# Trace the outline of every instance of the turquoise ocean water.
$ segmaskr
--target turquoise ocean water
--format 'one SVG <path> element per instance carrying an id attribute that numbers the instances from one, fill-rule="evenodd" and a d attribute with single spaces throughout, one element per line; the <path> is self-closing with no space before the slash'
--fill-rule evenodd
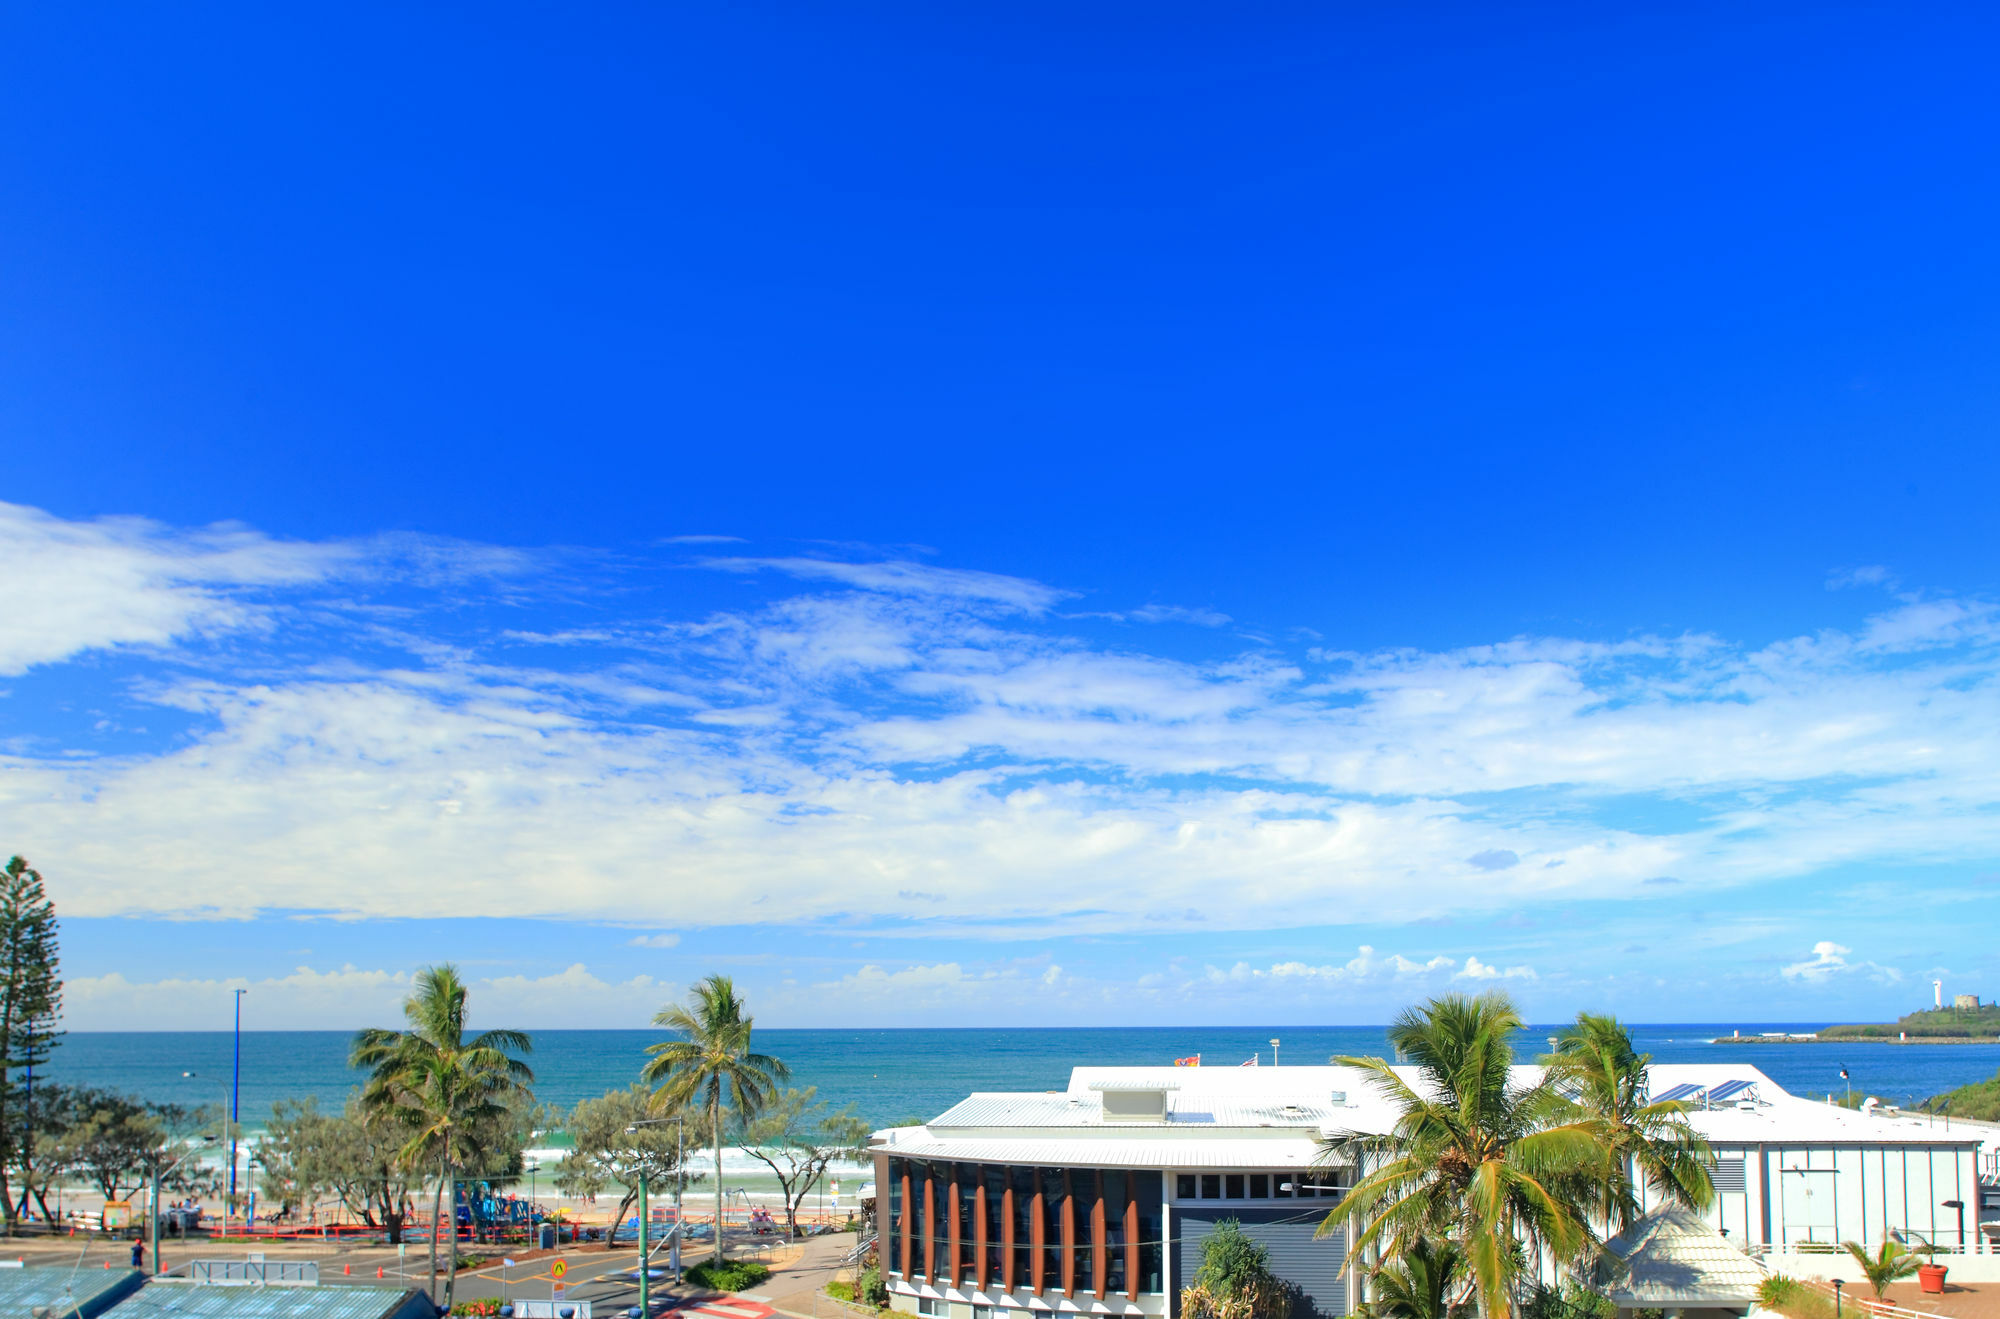
<path id="1" fill-rule="evenodd" d="M 1322 1063 L 1336 1053 L 1383 1054 L 1387 1047 L 1382 1027 L 1292 1027 L 1266 1029 L 1201 1027 L 1026 1029 L 760 1030 L 756 1044 L 790 1063 L 794 1085 L 814 1085 L 836 1107 L 851 1104 L 874 1124 L 936 1115 L 972 1090 L 1059 1090 L 1074 1066 L 1163 1064 L 1199 1052 L 1207 1065 L 1233 1066 L 1257 1054 L 1263 1066 L 1271 1065 L 1270 1037 L 1281 1038 L 1280 1064 Z M 1661 1062 L 1738 1061 L 1755 1065 L 1794 1094 L 1840 1092 L 1840 1068 L 1848 1068 L 1854 1087 L 1892 1102 L 1906 1102 L 1994 1075 L 2000 1068 L 2000 1045 L 1766 1044 L 1720 1046 L 1707 1041 L 1734 1031 L 1810 1030 L 1812 1025 L 1731 1023 L 1719 1025 L 1634 1025 L 1637 1044 Z M 110 1087 L 145 1098 L 193 1105 L 218 1102 L 230 1080 L 232 1040 L 230 1033 L 78 1033 L 66 1036 L 46 1074 L 62 1082 Z M 241 1115 L 246 1127 L 258 1127 L 276 1099 L 317 1095 L 323 1105 L 339 1107 L 358 1079 L 344 1064 L 350 1036 L 343 1032 L 256 1032 L 242 1036 Z M 660 1038 L 656 1031 L 536 1031 L 532 1062 L 541 1099 L 564 1106 L 636 1080 L 645 1046 Z M 1523 1054 L 1537 1053 L 1554 1028 L 1535 1027 L 1522 1039 Z"/>

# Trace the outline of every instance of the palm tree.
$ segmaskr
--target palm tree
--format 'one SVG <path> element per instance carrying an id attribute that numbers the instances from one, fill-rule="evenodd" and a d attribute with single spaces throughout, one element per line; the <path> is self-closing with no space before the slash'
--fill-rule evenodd
<path id="1" fill-rule="evenodd" d="M 656 1111 L 671 1112 L 698 1108 L 713 1132 L 716 1202 L 714 1259 L 719 1262 L 724 1258 L 722 1160 L 725 1127 L 723 1116 L 725 1097 L 740 1123 L 755 1117 L 789 1076 L 789 1068 L 777 1058 L 751 1052 L 752 1022 L 729 977 L 713 973 L 692 987 L 689 1003 L 667 1005 L 654 1017 L 654 1024 L 676 1031 L 681 1037 L 651 1046 L 640 1078 L 655 1087 L 653 1102 Z"/>
<path id="2" fill-rule="evenodd" d="M 1370 1319 L 1449 1319 L 1460 1308 L 1453 1296 L 1460 1292 L 1465 1259 L 1455 1244 L 1420 1238 L 1411 1244 L 1398 1261 L 1376 1272 L 1370 1280 L 1374 1295 L 1366 1306 Z"/>
<path id="3" fill-rule="evenodd" d="M 1419 1079 L 1413 1087 L 1380 1058 L 1341 1057 L 1335 1061 L 1371 1073 L 1375 1085 L 1400 1112 L 1388 1135 L 1336 1134 L 1321 1141 L 1321 1163 L 1356 1161 L 1366 1174 L 1318 1229 L 1322 1237 L 1338 1231 L 1353 1216 L 1365 1219 L 1347 1254 L 1350 1267 L 1372 1247 L 1384 1263 L 1408 1258 L 1422 1240 L 1453 1240 L 1463 1254 L 1481 1319 L 1508 1319 L 1512 1295 L 1529 1270 L 1526 1246 L 1547 1250 L 1561 1261 L 1580 1261 L 1602 1249 L 1574 1192 L 1603 1164 L 1590 1131 L 1567 1119 L 1572 1107 L 1546 1082 L 1523 1089 L 1511 1084 L 1512 1037 L 1523 1025 L 1510 1000 L 1497 993 L 1479 997 L 1443 996 L 1399 1015 L 1388 1033 L 1399 1054 L 1415 1065 Z"/>
<path id="4" fill-rule="evenodd" d="M 1685 1120 L 1686 1105 L 1677 1101 L 1648 1102 L 1650 1056 L 1636 1052 L 1628 1030 L 1613 1017 L 1579 1013 L 1574 1024 L 1558 1037 L 1554 1053 L 1542 1058 L 1550 1084 L 1571 1099 L 1581 1114 L 1574 1119 L 1592 1134 L 1603 1156 L 1603 1166 L 1594 1172 L 1583 1189 L 1602 1228 L 1627 1228 L 1640 1211 L 1634 1183 L 1641 1177 L 1658 1198 L 1703 1211 L 1714 1201 L 1710 1148 Z"/>
<path id="5" fill-rule="evenodd" d="M 362 1110 L 373 1120 L 400 1127 L 409 1134 L 397 1157 L 412 1168 L 435 1160 L 439 1171 L 430 1248 L 431 1277 L 436 1278 L 438 1237 L 449 1213 L 451 1252 L 444 1301 L 450 1305 L 458 1262 L 453 1170 L 473 1154 L 534 1080 L 529 1067 L 511 1054 L 532 1052 L 530 1037 L 520 1031 L 492 1030 L 467 1040 L 465 1030 L 466 987 L 454 965 L 446 964 L 422 969 L 403 1008 L 408 1030 L 367 1029 L 357 1033 L 350 1054 L 350 1065 L 371 1070 L 361 1095 Z"/>
<path id="6" fill-rule="evenodd" d="M 1843 1246 L 1863 1270 L 1878 1299 L 1885 1298 L 1891 1283 L 1913 1275 L 1923 1263 L 1920 1255 L 1900 1242 L 1885 1239 L 1880 1245 L 1876 1254 L 1871 1256 L 1860 1242 L 1844 1241 Z"/>

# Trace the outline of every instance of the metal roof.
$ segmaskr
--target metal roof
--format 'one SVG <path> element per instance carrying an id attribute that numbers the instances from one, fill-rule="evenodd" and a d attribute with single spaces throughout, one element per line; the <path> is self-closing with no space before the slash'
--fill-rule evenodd
<path id="1" fill-rule="evenodd" d="M 80 1268 L 65 1264 L 0 1268 L 0 1313 L 26 1315 L 36 1306 L 45 1306 L 66 1316 L 82 1315 L 82 1319 L 92 1319 L 118 1303 L 118 1299 L 141 1286 L 142 1274 L 130 1269 Z"/>
<path id="2" fill-rule="evenodd" d="M 1145 1092 L 1170 1092 L 1180 1089 L 1178 1081 L 1166 1081 L 1141 1079 L 1129 1081 L 1096 1081 L 1088 1083 L 1087 1089 L 1094 1091 Z"/>
<path id="3" fill-rule="evenodd" d="M 1106 1089 L 1144 1089 L 1115 1083 L 1092 1084 L 1086 1090 L 1063 1093 L 974 1093 L 926 1125 L 934 1129 L 991 1128 L 1095 1128 L 1146 1124 L 1105 1122 L 1100 1094 Z M 1167 1113 L 1163 1125 L 1235 1128 L 1291 1127 L 1314 1129 L 1340 1120 L 1347 1112 L 1320 1099 L 1280 1094 L 1267 1096 L 1219 1094 L 1168 1090 Z"/>
<path id="4" fill-rule="evenodd" d="M 1623 1268 L 1605 1276 L 1602 1293 L 1620 1308 L 1746 1306 L 1756 1301 L 1758 1288 L 1767 1276 L 1763 1267 L 1734 1246 L 1698 1214 L 1676 1205 L 1645 1216 L 1606 1247 L 1623 1262 Z"/>
<path id="5" fill-rule="evenodd" d="M 271 1286 L 208 1285 L 156 1280 L 116 1308 L 116 1319 L 170 1319 L 173 1315 L 200 1319 L 383 1319 L 402 1307 L 411 1294 L 410 1289 L 359 1285 Z"/>
<path id="6" fill-rule="evenodd" d="M 885 1151 L 896 1157 L 970 1162 L 1054 1166 L 1246 1169 L 1312 1167 L 1319 1145 L 1306 1133 L 1286 1138 L 1162 1140 L 1151 1130 L 1109 1128 L 1100 1134 L 1033 1138 L 952 1137 L 918 1129 L 900 1129 L 897 1141 Z"/>

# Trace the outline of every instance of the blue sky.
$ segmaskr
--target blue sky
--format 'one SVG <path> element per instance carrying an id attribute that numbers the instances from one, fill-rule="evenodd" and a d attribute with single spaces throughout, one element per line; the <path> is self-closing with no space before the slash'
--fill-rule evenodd
<path id="1" fill-rule="evenodd" d="M 1506 985 L 1537 1015 L 1607 1007 L 1639 1019 L 1804 1019 L 1893 1012 L 1929 999 L 1929 979 L 1992 996 L 2000 970 L 1980 934 L 2000 887 L 1994 419 L 2000 264 L 1987 11 L 1820 5 L 1742 12 L 1568 7 L 750 6 L 676 8 L 14 9 L 0 32 L 0 516 L 0 849 L 28 854 L 56 885 L 76 1027 L 219 1025 L 240 982 L 261 1025 L 355 1025 L 390 1012 L 414 965 L 453 956 L 476 975 L 487 1011 L 530 1025 L 633 1025 L 707 969 L 736 972 L 770 1024 L 1369 1022 L 1438 989 Z"/>

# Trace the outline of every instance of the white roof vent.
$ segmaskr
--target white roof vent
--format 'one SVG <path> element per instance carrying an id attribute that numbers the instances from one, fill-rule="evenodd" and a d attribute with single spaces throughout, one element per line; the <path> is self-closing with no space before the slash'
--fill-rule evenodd
<path id="1" fill-rule="evenodd" d="M 1165 1123 L 1167 1116 L 1169 1097 L 1179 1087 L 1171 1082 L 1091 1082 L 1089 1088 L 1100 1093 L 1102 1104 L 1102 1120 L 1108 1124 L 1131 1123 Z"/>

